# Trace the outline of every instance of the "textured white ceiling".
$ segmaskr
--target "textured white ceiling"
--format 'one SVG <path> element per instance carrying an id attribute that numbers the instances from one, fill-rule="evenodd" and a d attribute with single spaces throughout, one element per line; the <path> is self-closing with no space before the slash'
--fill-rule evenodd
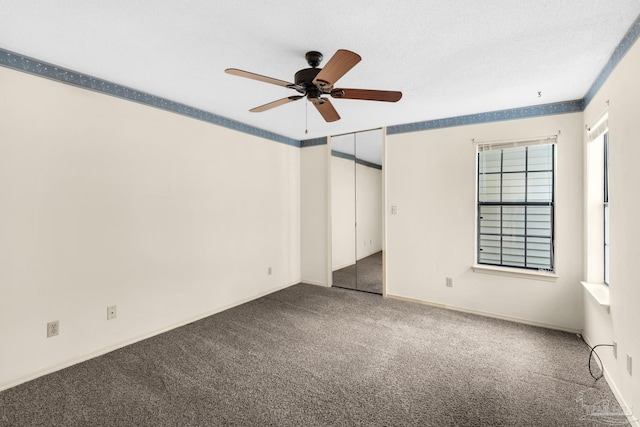
<path id="1" fill-rule="evenodd" d="M 252 1 L 170 0 L 1 0 L 0 48 L 15 52 L 182 103 L 295 139 L 305 139 L 379 127 L 519 107 L 581 99 L 607 62 L 619 42 L 640 13 L 640 0 L 460 0 L 438 1 L 327 0 L 323 2 L 295 0 Z M 405 95 L 396 103 L 332 99 L 342 120 L 327 124 L 305 99 L 262 113 L 250 113 L 248 109 L 297 93 L 292 90 L 225 74 L 223 69 L 233 67 L 292 82 L 295 71 L 308 67 L 303 55 L 310 50 L 321 51 L 327 60 L 339 48 L 356 51 L 363 60 L 340 80 L 336 87 L 399 90 Z"/>

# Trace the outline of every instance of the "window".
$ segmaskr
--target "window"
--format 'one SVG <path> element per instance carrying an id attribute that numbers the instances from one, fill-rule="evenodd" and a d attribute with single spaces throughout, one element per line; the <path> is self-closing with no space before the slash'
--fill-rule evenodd
<path id="1" fill-rule="evenodd" d="M 603 165 L 603 181 L 604 185 L 603 192 L 604 195 L 603 200 L 603 227 L 604 231 L 603 236 L 603 244 L 604 260 L 603 269 L 604 283 L 608 285 L 609 281 L 610 262 L 609 257 L 609 210 L 609 146 L 608 133 L 605 133 L 603 140 L 603 156 L 604 160 Z"/>
<path id="2" fill-rule="evenodd" d="M 478 149 L 477 212 L 477 263 L 482 264 L 545 271 L 554 271 L 554 219 L 555 137 L 539 140 L 508 144 L 479 144 Z"/>
<path id="3" fill-rule="evenodd" d="M 610 156 L 609 152 L 610 142 L 608 127 L 608 114 L 606 111 L 593 125 L 587 128 L 586 167 L 585 181 L 586 187 L 584 212 L 585 230 L 585 281 L 594 284 L 610 284 L 610 204 L 609 200 L 610 190 L 609 186 Z"/>

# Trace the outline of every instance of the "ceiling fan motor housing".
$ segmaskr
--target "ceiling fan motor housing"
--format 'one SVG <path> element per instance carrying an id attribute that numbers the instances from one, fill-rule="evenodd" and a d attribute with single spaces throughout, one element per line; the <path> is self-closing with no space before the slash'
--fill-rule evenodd
<path id="1" fill-rule="evenodd" d="M 296 73 L 294 79 L 296 85 L 305 88 L 304 92 L 302 91 L 298 91 L 306 95 L 310 98 L 314 97 L 316 98 L 320 96 L 321 92 L 316 86 L 313 81 L 317 75 L 321 70 L 320 68 L 308 68 L 300 70 Z"/>

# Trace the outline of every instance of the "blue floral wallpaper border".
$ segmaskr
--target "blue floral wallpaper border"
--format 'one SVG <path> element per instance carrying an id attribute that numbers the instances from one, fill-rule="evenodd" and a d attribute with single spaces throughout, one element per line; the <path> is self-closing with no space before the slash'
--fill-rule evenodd
<path id="1" fill-rule="evenodd" d="M 327 143 L 327 137 L 319 137 L 321 138 L 317 138 L 305 140 L 300 141 L 300 147 L 302 148 L 315 146 L 322 145 L 326 145 Z"/>
<path id="2" fill-rule="evenodd" d="M 382 165 L 371 162 L 358 158 L 353 155 L 333 150 L 331 150 L 331 155 L 334 157 L 340 158 L 348 160 L 353 161 L 358 164 L 375 169 L 382 170 Z"/>
<path id="3" fill-rule="evenodd" d="M 418 122 L 391 126 L 387 127 L 387 135 L 395 134 L 459 126 L 491 122 L 511 120 L 568 113 L 584 111 L 584 100 L 576 100 L 564 102 L 556 103 L 525 107 L 475 114 Z"/>
<path id="4" fill-rule="evenodd" d="M 614 50 L 611 57 L 588 91 L 584 98 L 585 107 L 589 105 L 589 104 L 618 64 L 640 36 L 640 16 L 638 16 L 616 48 Z"/>
<path id="5" fill-rule="evenodd" d="M 154 107 L 245 133 L 293 146 L 300 147 L 300 141 L 258 128 L 202 110 L 114 83 L 33 59 L 26 56 L 11 52 L 0 48 L 0 65 L 13 69 L 86 89 Z"/>
<path id="6" fill-rule="evenodd" d="M 327 137 L 316 138 L 301 141 L 258 128 L 196 108 L 77 72 L 43 62 L 0 48 L 0 65 L 9 68 L 131 101 L 140 103 L 238 131 L 300 148 L 327 144 Z M 387 127 L 387 134 L 395 134 L 457 126 L 518 119 L 583 111 L 593 98 L 618 64 L 640 36 L 640 16 L 638 16 L 614 51 L 611 57 L 590 88 L 583 99 L 570 101 L 453 117 L 391 126 Z"/>

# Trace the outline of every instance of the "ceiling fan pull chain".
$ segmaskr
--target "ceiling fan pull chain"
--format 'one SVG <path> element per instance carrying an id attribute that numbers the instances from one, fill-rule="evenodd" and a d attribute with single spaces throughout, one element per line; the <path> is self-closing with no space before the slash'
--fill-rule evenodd
<path id="1" fill-rule="evenodd" d="M 305 134 L 308 134 L 308 104 L 309 103 L 305 102 Z"/>

